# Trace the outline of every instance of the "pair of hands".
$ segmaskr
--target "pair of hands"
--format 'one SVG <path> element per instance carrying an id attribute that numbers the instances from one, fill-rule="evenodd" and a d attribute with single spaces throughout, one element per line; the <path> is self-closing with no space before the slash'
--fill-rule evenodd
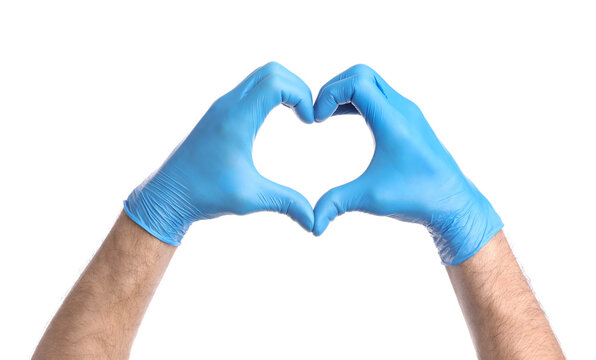
<path id="1" fill-rule="evenodd" d="M 286 214 L 308 231 L 320 236 L 335 217 L 349 211 L 359 211 L 422 224 L 431 232 L 444 265 L 457 265 L 475 254 L 502 228 L 503 224 L 491 205 L 462 173 L 454 160 L 437 138 L 417 106 L 391 88 L 375 71 L 364 65 L 356 65 L 335 77 L 322 87 L 313 107 L 311 91 L 301 79 L 279 64 L 273 61 L 254 71 L 234 89 L 215 102 L 189 135 L 174 151 L 161 167 L 134 190 L 124 204 L 128 216 L 159 240 L 177 246 L 192 222 L 230 214 L 246 214 L 259 211 L 274 211 Z M 374 134 L 376 148 L 369 167 L 359 178 L 329 191 L 321 197 L 313 210 L 306 198 L 294 190 L 270 181 L 258 173 L 252 160 L 252 146 L 258 130 L 269 112 L 281 103 L 292 108 L 304 123 L 321 122 L 334 115 L 361 114 Z"/>

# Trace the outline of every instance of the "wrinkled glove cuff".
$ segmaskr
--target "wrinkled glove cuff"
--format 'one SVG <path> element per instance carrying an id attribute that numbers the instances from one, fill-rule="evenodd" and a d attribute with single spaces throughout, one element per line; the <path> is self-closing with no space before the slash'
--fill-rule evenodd
<path id="1" fill-rule="evenodd" d="M 197 213 L 189 201 L 183 186 L 167 175 L 158 172 L 148 178 L 134 190 L 124 202 L 124 210 L 132 220 L 156 238 L 171 245 L 179 246 L 183 237 L 192 223 L 193 215 Z"/>
<path id="2" fill-rule="evenodd" d="M 477 190 L 474 188 L 474 193 L 470 200 L 467 202 L 465 207 L 456 213 L 441 219 L 440 225 L 432 224 L 428 227 L 440 255 L 443 265 L 451 266 L 455 266 L 460 264 L 474 255 L 496 235 L 504 226 L 502 221 L 487 199 Z"/>

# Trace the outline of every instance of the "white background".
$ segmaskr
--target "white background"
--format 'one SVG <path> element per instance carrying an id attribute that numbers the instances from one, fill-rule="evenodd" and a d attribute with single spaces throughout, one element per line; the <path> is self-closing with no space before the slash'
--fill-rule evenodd
<path id="1" fill-rule="evenodd" d="M 378 71 L 395 89 L 418 104 L 444 144 L 501 215 L 508 238 L 569 358 L 595 358 L 596 297 L 594 283 L 596 177 L 594 172 L 596 104 L 595 14 L 587 2 L 501 1 L 490 5 L 476 1 L 398 3 L 369 1 L 224 2 L 86 1 L 1 1 L 0 6 L 0 213 L 2 248 L 0 252 L 0 359 L 29 358 L 55 311 L 108 232 L 129 192 L 159 165 L 217 98 L 231 89 L 256 67 L 275 59 L 300 76 L 316 92 L 330 78 L 355 63 L 366 63 Z M 347 214 L 334 221 L 323 236 L 316 239 L 283 215 L 262 213 L 243 217 L 230 216 L 195 224 L 184 239 L 146 315 L 133 348 L 132 359 L 317 359 L 474 358 L 475 353 L 449 281 L 427 232 L 419 226 L 358 213 Z M 366 167 L 375 146 L 363 120 L 356 116 L 336 117 L 323 124 L 304 125 L 284 107 L 274 110 L 258 135 L 253 156 L 261 174 L 300 191 L 313 203 L 328 189 L 357 177 Z"/>

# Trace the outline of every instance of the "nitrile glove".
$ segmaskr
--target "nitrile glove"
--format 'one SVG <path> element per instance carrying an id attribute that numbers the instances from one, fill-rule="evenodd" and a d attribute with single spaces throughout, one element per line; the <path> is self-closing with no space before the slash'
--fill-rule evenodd
<path id="1" fill-rule="evenodd" d="M 162 241 L 174 245 L 179 245 L 182 237 L 193 222 L 229 214 L 246 214 L 259 211 L 274 211 L 286 214 L 310 232 L 314 222 L 312 206 L 299 192 L 273 182 L 260 175 L 254 166 L 252 156 L 253 141 L 264 119 L 273 108 L 282 103 L 293 109 L 304 123 L 314 122 L 311 91 L 302 80 L 282 66 L 276 63 L 269 63 L 253 72 L 233 90 L 215 102 L 189 135 L 174 151 L 160 168 L 133 191 L 124 203 L 125 210 L 129 217 L 150 233 Z"/>
<path id="2" fill-rule="evenodd" d="M 424 224 L 433 237 L 443 263 L 447 265 L 458 265 L 478 252 L 504 225 L 488 201 L 462 173 L 454 160 L 437 138 L 418 107 L 392 89 L 376 72 L 364 65 L 356 65 L 333 79 L 323 86 L 314 104 L 315 120 L 319 122 L 338 114 L 362 114 L 373 133 L 376 147 L 371 163 L 365 172 L 356 180 L 331 190 L 322 196 L 315 207 L 315 223 L 313 231 L 315 235 L 320 235 L 335 217 L 347 211 L 359 211 L 392 217 L 400 220 Z"/>

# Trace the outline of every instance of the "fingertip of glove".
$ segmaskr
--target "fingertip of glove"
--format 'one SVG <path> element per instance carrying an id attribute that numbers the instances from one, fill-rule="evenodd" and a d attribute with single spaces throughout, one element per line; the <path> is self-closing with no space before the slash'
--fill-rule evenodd
<path id="1" fill-rule="evenodd" d="M 320 220 L 315 220 L 315 223 L 312 231 L 314 236 L 319 236 L 324 232 L 327 227 L 329 223 L 329 220 L 327 219 L 322 219 Z"/>
<path id="2" fill-rule="evenodd" d="M 315 109 L 314 117 L 314 121 L 318 123 L 322 122 L 328 119 L 333 114 L 324 113 L 320 110 Z"/>
<path id="3" fill-rule="evenodd" d="M 315 120 L 314 114 L 312 110 L 308 111 L 304 111 L 298 112 L 299 117 L 301 120 L 302 121 L 307 124 L 311 124 L 316 121 Z"/>
<path id="4" fill-rule="evenodd" d="M 311 124 L 315 121 L 314 110 L 311 101 L 310 104 L 309 104 L 301 100 L 298 104 L 293 107 L 294 112 L 297 114 L 300 120 L 307 124 Z"/>
<path id="5" fill-rule="evenodd" d="M 306 217 L 308 218 L 301 220 L 303 221 L 298 221 L 299 223 L 303 228 L 305 230 L 309 232 L 312 232 L 314 227 L 314 219 L 310 218 L 312 217 Z"/>
<path id="6" fill-rule="evenodd" d="M 314 216 L 312 209 L 309 205 L 310 210 L 305 207 L 299 210 L 294 210 L 292 214 L 294 215 L 290 214 L 293 219 L 304 229 L 309 232 L 312 232 L 315 223 Z"/>

